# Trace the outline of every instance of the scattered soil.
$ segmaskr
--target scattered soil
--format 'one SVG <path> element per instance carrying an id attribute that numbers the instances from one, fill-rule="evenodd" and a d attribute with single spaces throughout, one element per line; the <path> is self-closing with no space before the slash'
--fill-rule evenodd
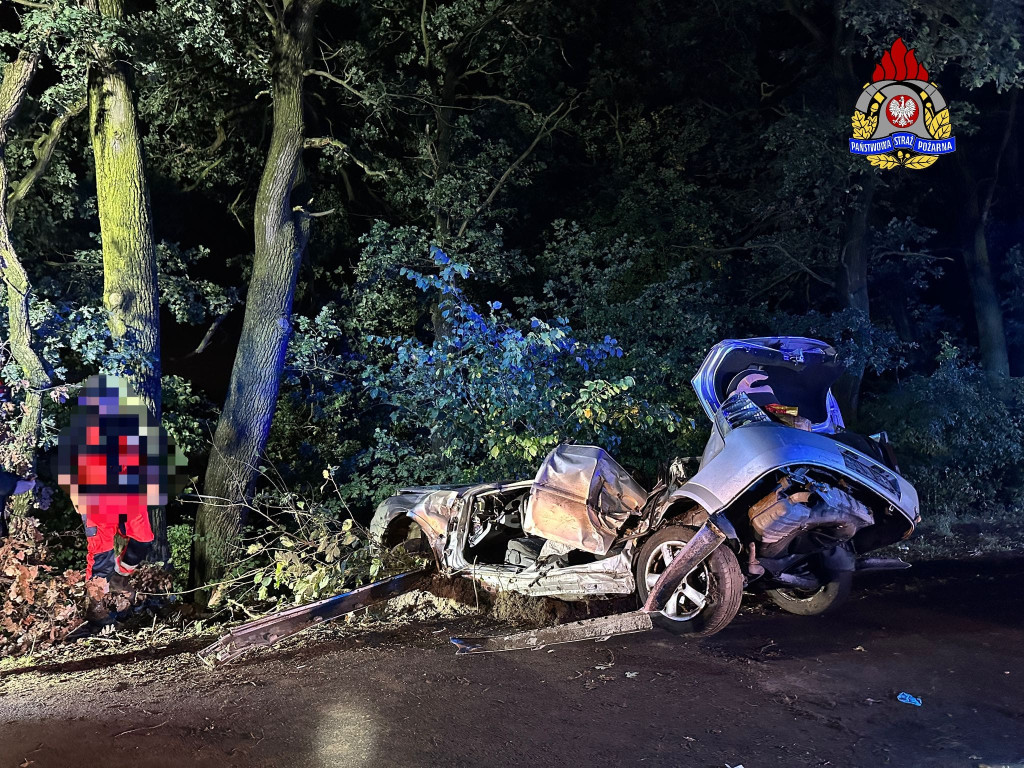
<path id="1" fill-rule="evenodd" d="M 850 605 L 833 618 L 787 616 L 763 599 L 747 596 L 743 612 L 727 630 L 703 642 L 683 641 L 659 632 L 515 653 L 456 656 L 448 636 L 504 632 L 532 617 L 549 620 L 557 604 L 496 605 L 485 615 L 462 595 L 414 596 L 388 610 L 321 628 L 272 649 L 258 649 L 229 667 L 208 670 L 193 655 L 214 637 L 181 638 L 138 651 L 95 639 L 74 648 L 74 659 L 0 668 L 0 768 L 203 766 L 533 766 L 537 765 L 798 768 L 802 766 L 868 767 L 1024 766 L 1024 557 L 920 563 L 907 573 L 862 575 Z M 896 700 L 905 691 L 923 700 L 920 708 Z"/>

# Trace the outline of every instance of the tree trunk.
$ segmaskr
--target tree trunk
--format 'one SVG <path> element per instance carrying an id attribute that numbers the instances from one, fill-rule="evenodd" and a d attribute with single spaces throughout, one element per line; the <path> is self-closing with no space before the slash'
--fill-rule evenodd
<path id="1" fill-rule="evenodd" d="M 841 239 L 838 268 L 837 290 L 843 307 L 861 314 L 865 322 L 870 322 L 870 303 L 868 290 L 869 220 L 875 189 L 874 168 L 860 176 L 861 190 L 847 217 Z M 852 109 L 861 83 L 855 72 L 851 46 L 852 32 L 843 22 L 836 8 L 832 21 L 831 44 L 832 55 L 830 67 L 838 109 L 845 113 Z M 834 386 L 833 390 L 845 419 L 851 422 L 856 420 L 859 407 L 859 396 L 866 365 L 859 359 L 849 365 Z M 787 6 L 821 43 L 827 44 L 825 32 L 814 26 L 809 18 Z M 857 183 L 858 177 L 853 177 L 848 183 Z"/>
<path id="2" fill-rule="evenodd" d="M 978 212 L 976 195 L 970 195 L 967 207 L 967 228 L 963 253 L 977 324 L 982 367 L 991 377 L 1009 377 L 1009 358 L 1000 301 L 991 269 L 984 222 Z"/>
<path id="3" fill-rule="evenodd" d="M 870 174 L 864 178 L 863 187 L 849 220 L 841 252 L 837 285 L 841 301 L 845 307 L 863 315 L 865 321 L 870 321 L 870 302 L 868 290 L 869 231 L 868 224 L 875 188 L 875 177 Z M 857 361 L 848 367 L 835 386 L 835 394 L 845 417 L 851 421 L 856 421 L 859 404 L 859 393 L 865 370 L 865 362 Z"/>
<path id="4" fill-rule="evenodd" d="M 964 157 L 957 157 L 965 192 L 965 204 L 961 207 L 962 213 L 961 222 L 962 250 L 977 326 L 982 367 L 990 377 L 1000 378 L 1009 376 L 1009 360 L 1001 306 L 991 267 L 986 236 L 986 213 L 979 198 L 978 187 L 967 167 Z"/>
<path id="5" fill-rule="evenodd" d="M 303 100 L 303 71 L 313 38 L 314 20 L 323 0 L 293 0 L 287 7 L 277 30 L 272 78 L 273 126 L 269 149 L 255 204 L 255 254 L 242 332 L 233 367 L 227 398 L 215 433 L 213 449 L 205 477 L 205 501 L 198 510 L 190 580 L 197 586 L 208 585 L 221 576 L 235 551 L 245 516 L 246 503 L 252 498 L 258 473 L 258 463 L 265 449 L 276 404 L 286 349 L 291 330 L 290 318 L 298 271 L 308 238 L 308 215 L 294 208 L 292 195 L 301 172 L 301 155 L 304 139 Z"/>
<path id="6" fill-rule="evenodd" d="M 161 416 L 161 359 L 157 270 L 149 196 L 141 141 L 128 69 L 110 50 L 100 49 L 88 75 L 90 131 L 94 157 L 104 274 L 103 301 L 112 338 L 118 350 L 128 357 L 130 376 L 146 405 L 154 424 L 159 424 Z M 150 516 L 156 538 L 150 556 L 153 560 L 168 561 L 170 555 L 166 532 L 166 514 L 162 507 L 150 507 Z M 88 0 L 89 8 L 105 18 L 120 20 L 124 18 L 124 0 Z"/>
<path id="7" fill-rule="evenodd" d="M 22 417 L 13 446 L 9 447 L 10 468 L 20 474 L 34 472 L 37 446 L 41 419 L 43 391 L 51 385 L 51 373 L 32 343 L 32 331 L 29 319 L 29 304 L 30 286 L 27 274 L 17 255 L 10 235 L 8 201 L 10 186 L 9 173 L 6 162 L 6 151 L 11 129 L 37 67 L 39 53 L 22 51 L 17 59 L 3 67 L 3 80 L 0 86 L 0 274 L 7 288 L 10 351 L 27 383 Z M 25 514 L 29 504 L 28 494 L 13 499 L 12 507 L 15 514 Z"/>

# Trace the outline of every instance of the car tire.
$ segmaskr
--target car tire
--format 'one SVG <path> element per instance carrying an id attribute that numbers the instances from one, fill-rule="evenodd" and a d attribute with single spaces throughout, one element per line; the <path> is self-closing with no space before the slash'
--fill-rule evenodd
<path id="1" fill-rule="evenodd" d="M 674 634 L 704 637 L 717 633 L 730 623 L 738 612 L 742 598 L 744 579 L 735 555 L 727 546 L 721 545 L 699 565 L 686 580 L 685 585 L 698 592 L 705 602 L 701 605 L 679 591 L 674 595 L 665 611 L 652 614 L 652 621 L 658 626 Z M 690 526 L 671 525 L 660 530 L 645 541 L 636 559 L 635 572 L 638 593 L 641 603 L 645 602 L 656 577 L 665 569 L 667 552 L 669 561 L 699 530 Z"/>
<path id="2" fill-rule="evenodd" d="M 853 576 L 853 571 L 843 571 L 833 575 L 832 579 L 813 593 L 791 588 L 782 588 L 770 589 L 766 591 L 773 602 L 788 613 L 805 616 L 829 614 L 839 608 L 846 600 L 850 594 Z"/>

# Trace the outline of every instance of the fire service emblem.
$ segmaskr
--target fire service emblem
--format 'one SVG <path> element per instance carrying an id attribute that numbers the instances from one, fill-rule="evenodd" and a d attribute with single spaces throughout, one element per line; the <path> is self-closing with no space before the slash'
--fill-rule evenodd
<path id="1" fill-rule="evenodd" d="M 908 50 L 902 39 L 897 39 L 875 67 L 871 83 L 867 84 L 858 98 L 852 120 L 853 136 L 850 140 L 850 152 L 867 157 L 871 164 L 882 169 L 902 168 L 923 169 L 933 164 L 939 156 L 955 151 L 955 139 L 952 135 L 948 108 L 936 85 L 928 81 L 928 72 L 916 59 L 913 48 Z"/>

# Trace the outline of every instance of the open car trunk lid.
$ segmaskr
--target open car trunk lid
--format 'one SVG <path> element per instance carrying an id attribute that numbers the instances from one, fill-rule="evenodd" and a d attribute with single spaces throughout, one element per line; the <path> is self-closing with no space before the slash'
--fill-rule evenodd
<path id="1" fill-rule="evenodd" d="M 604 450 L 596 446 L 559 445 L 544 459 L 532 486 L 523 525 L 524 532 L 558 543 L 599 555 L 607 553 L 622 526 L 630 515 L 639 513 L 647 498 L 647 492 Z"/>
<path id="2" fill-rule="evenodd" d="M 774 396 L 767 398 L 786 406 L 796 406 L 800 415 L 811 421 L 811 431 L 832 433 L 843 426 L 843 419 L 830 387 L 844 370 L 835 349 L 823 341 L 803 337 L 780 336 L 724 340 L 711 349 L 691 382 L 708 418 L 713 418 L 728 396 L 735 391 L 738 382 L 745 379 L 755 387 L 749 390 L 752 396 L 765 390 Z"/>

